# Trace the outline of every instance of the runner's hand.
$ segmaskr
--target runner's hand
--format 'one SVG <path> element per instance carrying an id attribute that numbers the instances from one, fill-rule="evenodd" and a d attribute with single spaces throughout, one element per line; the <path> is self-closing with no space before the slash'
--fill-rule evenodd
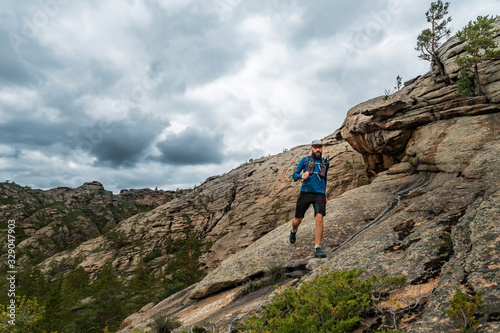
<path id="1" fill-rule="evenodd" d="M 302 174 L 302 178 L 305 179 L 307 179 L 309 175 L 309 173 L 307 170 L 306 172 Z"/>

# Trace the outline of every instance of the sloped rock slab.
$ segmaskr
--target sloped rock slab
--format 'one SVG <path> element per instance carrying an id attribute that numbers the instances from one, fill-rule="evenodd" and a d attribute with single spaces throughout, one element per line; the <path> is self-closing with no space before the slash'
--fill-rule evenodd
<path id="1" fill-rule="evenodd" d="M 299 260 L 311 259 L 314 249 L 314 233 L 315 225 L 312 207 L 307 213 L 297 233 L 297 242 L 292 245 L 288 239 L 291 226 L 291 222 L 277 228 L 265 235 L 250 246 L 222 262 L 220 266 L 208 274 L 197 286 L 189 296 L 194 299 L 200 299 L 228 287 L 234 286 L 252 277 L 263 273 L 269 265 L 277 264 L 286 267 L 290 267 Z M 370 185 L 354 189 L 327 203 L 327 214 L 324 219 L 324 230 L 322 248 L 328 252 L 339 246 L 357 232 L 364 228 L 380 216 L 397 197 L 396 191 L 403 185 L 416 181 L 423 176 L 413 175 L 414 176 L 395 177 L 387 181 L 378 181 Z M 363 197 L 363 203 L 358 199 Z"/>

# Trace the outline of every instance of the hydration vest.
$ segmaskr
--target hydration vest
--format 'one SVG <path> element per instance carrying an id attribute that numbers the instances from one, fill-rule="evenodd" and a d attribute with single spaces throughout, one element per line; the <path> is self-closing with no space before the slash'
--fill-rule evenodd
<path id="1" fill-rule="evenodd" d="M 305 171 L 309 172 L 310 175 L 316 173 L 319 177 L 324 178 L 326 177 L 326 173 L 328 168 L 327 162 L 328 162 L 330 158 L 329 157 L 321 159 L 321 162 L 316 162 L 313 156 L 309 156 L 307 161 L 306 164 Z M 315 166 L 315 164 L 319 164 L 320 166 L 319 170 L 318 172 L 314 172 Z"/>

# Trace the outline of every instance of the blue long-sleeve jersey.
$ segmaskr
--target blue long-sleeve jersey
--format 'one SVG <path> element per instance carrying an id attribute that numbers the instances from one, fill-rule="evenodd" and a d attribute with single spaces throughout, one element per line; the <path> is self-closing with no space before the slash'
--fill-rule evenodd
<path id="1" fill-rule="evenodd" d="M 318 173 L 321 167 L 322 163 L 322 158 L 318 159 L 314 159 L 315 164 L 314 167 L 314 173 L 310 174 L 309 177 L 302 182 L 301 192 L 316 193 L 326 193 L 326 185 L 327 181 L 325 172 L 325 178 L 320 177 Z M 307 166 L 309 157 L 302 158 L 293 174 L 292 178 L 296 181 L 302 179 L 301 171 L 304 171 Z M 326 162 L 327 172 L 329 167 L 329 162 Z M 310 155 L 314 158 L 313 154 Z"/>

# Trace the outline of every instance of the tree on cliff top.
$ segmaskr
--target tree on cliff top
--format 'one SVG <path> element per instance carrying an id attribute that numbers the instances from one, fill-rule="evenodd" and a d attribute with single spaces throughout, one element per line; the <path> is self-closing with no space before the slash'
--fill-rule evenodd
<path id="1" fill-rule="evenodd" d="M 466 42 L 464 49 L 466 56 L 458 55 L 455 60 L 456 64 L 469 71 L 473 72 L 474 79 L 475 95 L 483 95 L 480 84 L 479 79 L 478 64 L 487 58 L 499 56 L 500 51 L 495 51 L 497 44 L 494 39 L 496 34 L 500 33 L 500 29 L 495 29 L 493 24 L 497 17 L 491 17 L 490 19 L 488 14 L 486 17 L 478 16 L 475 22 L 470 21 L 460 32 L 459 30 L 456 35 L 461 42 Z"/>
<path id="2" fill-rule="evenodd" d="M 444 66 L 437 54 L 437 50 L 441 44 L 440 41 L 443 37 L 447 36 L 452 32 L 446 25 L 452 20 L 451 17 L 444 18 L 448 13 L 449 2 L 444 3 L 440 0 L 436 2 L 432 2 L 429 10 L 425 14 L 427 18 L 427 22 L 431 23 L 431 28 L 424 29 L 417 37 L 417 45 L 415 50 L 422 52 L 417 56 L 421 59 L 433 62 L 438 67 L 440 74 L 445 80 L 448 83 L 450 83 L 448 78 L 447 78 Z"/>

